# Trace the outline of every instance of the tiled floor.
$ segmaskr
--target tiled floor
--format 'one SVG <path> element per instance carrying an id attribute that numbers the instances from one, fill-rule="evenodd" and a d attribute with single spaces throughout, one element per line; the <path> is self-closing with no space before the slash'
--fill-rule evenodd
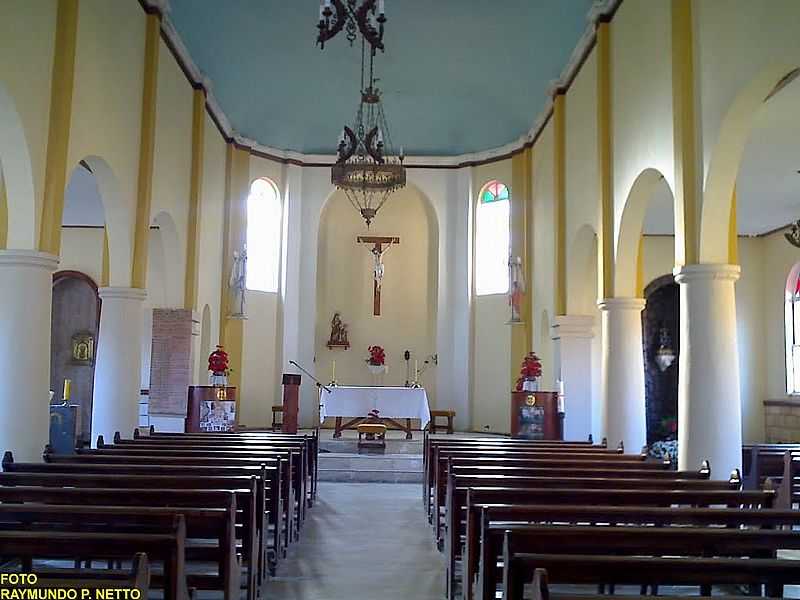
<path id="1" fill-rule="evenodd" d="M 435 548 L 422 506 L 420 484 L 361 484 L 320 482 L 317 505 L 310 511 L 299 542 L 292 547 L 289 557 L 279 568 L 278 576 L 266 584 L 263 597 L 275 600 L 442 600 L 444 593 L 444 566 L 442 557 Z"/>

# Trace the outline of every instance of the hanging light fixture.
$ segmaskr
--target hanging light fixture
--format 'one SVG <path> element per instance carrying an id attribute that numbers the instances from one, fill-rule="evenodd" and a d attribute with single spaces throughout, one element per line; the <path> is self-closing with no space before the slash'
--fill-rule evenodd
<path id="1" fill-rule="evenodd" d="M 317 43 L 323 50 L 326 42 L 344 30 L 351 47 L 357 38 L 359 31 L 372 48 L 384 50 L 383 43 L 384 25 L 386 21 L 384 0 L 363 0 L 359 6 L 358 0 L 321 0 L 319 15 Z"/>
<path id="2" fill-rule="evenodd" d="M 368 68 L 366 59 L 367 41 L 362 40 L 361 86 L 359 106 L 352 126 L 344 126 L 337 147 L 337 159 L 331 170 L 331 181 L 336 187 L 344 192 L 355 209 L 360 212 L 368 227 L 391 193 L 406 186 L 406 170 L 404 166 L 404 153 L 402 148 L 395 154 L 381 99 L 381 92 L 377 85 L 378 80 L 374 76 L 374 63 L 375 47 L 370 47 Z"/>
<path id="3" fill-rule="evenodd" d="M 655 361 L 661 372 L 666 371 L 673 364 L 677 357 L 676 353 L 672 347 L 672 342 L 668 331 L 665 327 L 661 327 L 659 334 L 659 347 L 656 351 L 655 356 Z"/>

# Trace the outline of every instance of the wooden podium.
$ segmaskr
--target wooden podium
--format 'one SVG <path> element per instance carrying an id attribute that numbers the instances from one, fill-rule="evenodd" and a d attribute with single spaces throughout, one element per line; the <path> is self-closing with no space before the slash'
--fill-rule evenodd
<path id="1" fill-rule="evenodd" d="M 188 386 L 187 413 L 185 424 L 185 432 L 194 433 L 209 431 L 234 431 L 238 422 L 238 414 L 235 387 L 197 386 Z"/>
<path id="2" fill-rule="evenodd" d="M 301 375 L 285 373 L 282 375 L 283 393 L 283 403 L 282 432 L 287 433 L 296 434 L 298 427 L 299 399 L 299 390 L 301 382 Z"/>
<path id="3" fill-rule="evenodd" d="M 536 440 L 563 440 L 562 416 L 558 411 L 558 393 L 537 391 L 535 392 L 513 391 L 511 401 L 511 421 L 510 432 L 512 437 Z"/>

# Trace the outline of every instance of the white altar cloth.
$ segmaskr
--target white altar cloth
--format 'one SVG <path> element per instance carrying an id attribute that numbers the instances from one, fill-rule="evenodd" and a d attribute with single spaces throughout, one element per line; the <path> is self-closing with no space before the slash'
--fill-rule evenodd
<path id="1" fill-rule="evenodd" d="M 424 429 L 430 420 L 430 412 L 425 388 L 389 387 L 350 386 L 334 386 L 328 388 L 332 392 L 327 392 L 320 387 L 320 415 L 321 421 L 327 417 L 350 417 L 354 418 L 366 416 L 373 410 L 377 410 L 379 417 L 396 418 L 411 418 L 420 420 L 420 428 Z"/>

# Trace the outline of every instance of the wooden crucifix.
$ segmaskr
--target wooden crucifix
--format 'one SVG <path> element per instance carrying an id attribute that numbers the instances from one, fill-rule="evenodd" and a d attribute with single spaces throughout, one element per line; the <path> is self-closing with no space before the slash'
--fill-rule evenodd
<path id="1" fill-rule="evenodd" d="M 393 244 L 400 244 L 400 237 L 365 236 L 357 236 L 357 243 L 374 244 L 370 250 L 373 256 L 374 261 L 373 272 L 373 316 L 380 316 L 381 312 L 381 289 L 384 270 L 383 256 Z"/>

